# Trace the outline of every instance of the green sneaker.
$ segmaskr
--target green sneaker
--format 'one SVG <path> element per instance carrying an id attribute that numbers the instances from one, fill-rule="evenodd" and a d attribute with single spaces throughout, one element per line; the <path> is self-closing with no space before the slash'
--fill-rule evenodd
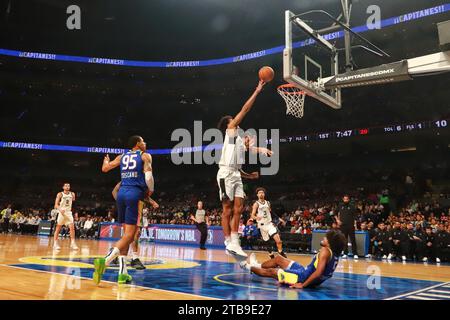
<path id="1" fill-rule="evenodd" d="M 105 258 L 95 258 L 94 261 L 94 269 L 93 280 L 95 284 L 99 284 L 105 271 L 106 267 L 105 262 Z"/>
<path id="2" fill-rule="evenodd" d="M 130 283 L 132 279 L 132 276 L 128 274 L 119 274 L 118 277 L 118 284 L 123 284 Z"/>

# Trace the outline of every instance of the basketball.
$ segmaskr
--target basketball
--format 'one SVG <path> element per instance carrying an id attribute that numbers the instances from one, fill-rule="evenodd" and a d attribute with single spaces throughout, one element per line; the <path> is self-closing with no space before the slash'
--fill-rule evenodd
<path id="1" fill-rule="evenodd" d="M 273 80 L 274 76 L 274 71 L 271 67 L 267 66 L 263 66 L 259 71 L 259 78 L 265 82 L 269 82 Z"/>

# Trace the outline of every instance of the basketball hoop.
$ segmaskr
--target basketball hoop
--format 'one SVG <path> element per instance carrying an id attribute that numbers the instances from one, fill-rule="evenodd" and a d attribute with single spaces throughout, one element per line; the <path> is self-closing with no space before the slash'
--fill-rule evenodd
<path id="1" fill-rule="evenodd" d="M 277 89 L 277 91 L 282 97 L 286 103 L 287 111 L 286 109 L 286 114 L 288 114 L 298 118 L 302 118 L 304 114 L 304 105 L 306 94 L 306 92 L 292 84 L 286 84 L 280 85 Z"/>

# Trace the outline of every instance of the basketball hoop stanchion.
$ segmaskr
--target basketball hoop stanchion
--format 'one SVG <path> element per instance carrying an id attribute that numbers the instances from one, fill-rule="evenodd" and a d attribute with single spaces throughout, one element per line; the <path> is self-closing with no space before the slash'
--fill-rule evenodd
<path id="1" fill-rule="evenodd" d="M 291 115 L 298 118 L 302 118 L 304 114 L 304 107 L 306 92 L 302 90 L 296 86 L 292 84 L 284 84 L 277 87 L 277 92 L 279 93 L 286 103 L 286 108 L 287 106 L 286 113 L 287 115 Z"/>

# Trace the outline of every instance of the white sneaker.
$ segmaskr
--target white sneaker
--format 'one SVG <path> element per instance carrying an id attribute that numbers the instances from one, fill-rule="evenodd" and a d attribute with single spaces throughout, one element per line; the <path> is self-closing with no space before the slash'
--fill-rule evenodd
<path id="1" fill-rule="evenodd" d="M 382 257 L 383 260 L 387 259 L 387 257 L 388 256 L 384 255 Z"/>
<path id="2" fill-rule="evenodd" d="M 236 243 L 230 243 L 226 246 L 226 250 L 237 259 L 240 260 L 245 259 L 247 258 L 247 254 L 243 251 L 240 245 Z"/>
<path id="3" fill-rule="evenodd" d="M 436 258 L 436 263 L 440 263 L 442 261 L 438 258 Z"/>
<path id="4" fill-rule="evenodd" d="M 371 259 L 372 257 L 372 255 L 370 254 L 368 254 L 364 257 L 367 259 Z"/>
<path id="5" fill-rule="evenodd" d="M 406 261 L 407 260 L 406 256 L 402 256 L 402 261 Z"/>
<path id="6" fill-rule="evenodd" d="M 73 243 L 70 245 L 70 249 L 73 250 L 78 250 L 79 249 L 77 245 L 75 244 L 77 243 Z"/>
<path id="7" fill-rule="evenodd" d="M 249 263 L 251 266 L 255 266 L 253 265 L 258 264 L 258 262 L 254 253 L 251 253 L 249 257 Z"/>
<path id="8" fill-rule="evenodd" d="M 427 262 L 428 260 L 427 256 L 426 258 L 425 256 L 422 260 L 423 262 Z"/>
<path id="9" fill-rule="evenodd" d="M 225 247 L 227 247 L 230 243 L 231 241 L 230 240 L 226 240 L 224 241 Z M 225 250 L 226 255 L 231 256 L 231 255 L 227 250 L 226 248 Z"/>
<path id="10" fill-rule="evenodd" d="M 61 248 L 58 242 L 55 242 L 53 246 L 53 250 L 59 251 Z"/>
<path id="11" fill-rule="evenodd" d="M 391 260 L 392 258 L 392 254 L 390 254 L 387 256 L 387 260 Z"/>
<path id="12" fill-rule="evenodd" d="M 345 254 L 340 257 L 343 259 L 347 259 L 347 255 Z"/>
<path id="13" fill-rule="evenodd" d="M 248 264 L 246 260 L 244 260 L 239 263 L 239 264 L 242 269 L 246 271 L 249 271 L 249 273 L 251 269 L 251 265 L 249 263 Z"/>
<path id="14" fill-rule="evenodd" d="M 358 255 L 354 254 L 356 255 L 353 255 L 353 259 L 356 260 L 360 259 L 359 258 Z"/>

